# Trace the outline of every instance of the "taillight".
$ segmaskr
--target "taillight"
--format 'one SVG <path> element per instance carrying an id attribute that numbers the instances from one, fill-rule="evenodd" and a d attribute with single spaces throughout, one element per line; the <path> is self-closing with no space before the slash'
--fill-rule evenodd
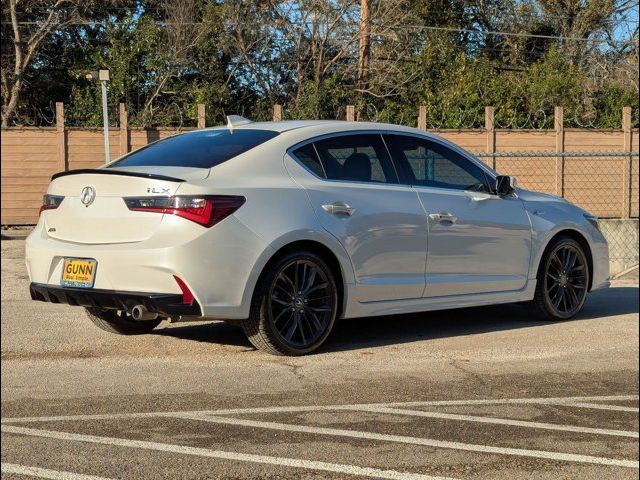
<path id="1" fill-rule="evenodd" d="M 212 195 L 210 196 L 184 196 L 162 197 L 128 197 L 124 198 L 125 203 L 130 210 L 135 211 L 169 214 L 176 215 L 195 222 L 206 227 L 211 227 L 233 213 L 245 203 L 245 197 L 239 196 Z"/>
<path id="2" fill-rule="evenodd" d="M 41 213 L 46 210 L 57 209 L 64 199 L 64 196 L 54 195 L 45 194 L 43 197 L 42 204 L 40 208 L 39 213 Z"/>

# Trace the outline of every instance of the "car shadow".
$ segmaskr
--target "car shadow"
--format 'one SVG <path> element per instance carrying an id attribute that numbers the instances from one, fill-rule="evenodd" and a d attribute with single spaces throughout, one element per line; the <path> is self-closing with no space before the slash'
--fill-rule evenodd
<path id="1" fill-rule="evenodd" d="M 181 339 L 214 344 L 245 347 L 249 350 L 255 350 L 245 336 L 239 324 L 234 322 L 213 321 L 215 322 L 208 322 L 186 323 L 172 325 L 154 330 L 151 334 L 156 335 L 173 337 Z"/>
<path id="2" fill-rule="evenodd" d="M 323 353 L 361 349 L 426 340 L 526 328 L 534 328 L 550 324 L 536 319 L 523 304 L 506 304 L 501 305 L 375 317 L 369 317 L 341 320 L 336 323 L 330 337 L 318 352 Z M 617 286 L 608 289 L 591 293 L 581 313 L 569 321 L 573 322 L 639 312 L 638 286 Z M 188 324 L 157 330 L 155 334 L 195 341 L 252 348 L 237 324 L 222 322 Z"/>
<path id="3" fill-rule="evenodd" d="M 332 335 L 322 351 L 339 351 L 406 343 L 423 340 L 479 334 L 525 328 L 535 328 L 552 323 L 538 320 L 524 304 L 505 304 L 500 305 L 377 317 L 367 317 L 342 321 L 336 324 Z M 638 312 L 639 306 L 637 285 L 628 287 L 616 287 L 592 293 L 580 314 L 568 321 L 573 322 Z"/>

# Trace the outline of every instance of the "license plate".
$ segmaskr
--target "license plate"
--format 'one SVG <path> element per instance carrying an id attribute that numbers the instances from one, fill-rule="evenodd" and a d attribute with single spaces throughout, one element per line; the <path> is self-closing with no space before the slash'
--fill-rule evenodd
<path id="1" fill-rule="evenodd" d="M 97 266 L 97 261 L 93 259 L 64 258 L 61 285 L 63 286 L 85 288 L 93 288 Z"/>

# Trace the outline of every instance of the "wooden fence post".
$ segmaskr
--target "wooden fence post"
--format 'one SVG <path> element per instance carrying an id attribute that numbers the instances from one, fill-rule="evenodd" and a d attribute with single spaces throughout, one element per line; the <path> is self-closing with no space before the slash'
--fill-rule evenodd
<path id="1" fill-rule="evenodd" d="M 346 110 L 346 120 L 349 121 L 355 121 L 355 106 L 353 105 L 347 105 Z"/>
<path id="2" fill-rule="evenodd" d="M 417 123 L 417 128 L 426 131 L 427 127 L 427 122 L 426 124 L 427 116 L 427 108 L 424 104 L 419 107 L 419 113 Z"/>
<path id="3" fill-rule="evenodd" d="M 565 143 L 564 120 L 564 109 L 560 106 L 556 106 L 554 109 L 555 146 L 556 153 L 564 153 Z M 556 194 L 560 196 L 564 197 L 564 181 L 565 159 L 564 155 L 560 155 L 556 157 Z"/>
<path id="4" fill-rule="evenodd" d="M 120 155 L 124 155 L 130 151 L 129 146 L 130 141 L 129 140 L 128 115 L 125 103 L 119 103 L 119 127 Z"/>
<path id="5" fill-rule="evenodd" d="M 485 128 L 487 136 L 487 144 L 486 148 L 487 152 L 492 154 L 491 163 L 490 162 L 491 167 L 495 170 L 497 164 L 495 155 L 496 149 L 495 117 L 495 111 L 494 107 L 487 106 L 485 109 Z"/>
<path id="6" fill-rule="evenodd" d="M 629 218 L 631 213 L 631 187 L 632 189 L 631 174 L 632 160 L 630 155 L 623 157 L 623 164 L 622 205 L 621 218 Z M 624 143 L 623 147 L 625 152 L 631 152 L 632 143 L 631 138 L 632 132 L 631 128 L 632 120 L 632 114 L 631 107 L 627 106 L 623 107 L 622 118 L 623 141 Z"/>
<path id="7" fill-rule="evenodd" d="M 64 102 L 56 102 L 56 121 L 57 143 L 58 167 L 61 171 L 67 171 L 67 146 L 65 122 L 64 111 Z"/>
<path id="8" fill-rule="evenodd" d="M 282 119 L 282 105 L 278 104 L 274 104 L 273 107 L 273 120 L 274 122 L 281 121 Z"/>
<path id="9" fill-rule="evenodd" d="M 197 103 L 197 127 L 198 129 L 202 129 L 206 127 L 206 115 L 205 104 L 203 104 L 199 103 L 198 105 Z"/>

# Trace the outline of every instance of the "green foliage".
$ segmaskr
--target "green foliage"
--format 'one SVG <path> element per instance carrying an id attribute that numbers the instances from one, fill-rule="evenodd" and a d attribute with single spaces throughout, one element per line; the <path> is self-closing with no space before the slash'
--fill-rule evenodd
<path id="1" fill-rule="evenodd" d="M 629 104 L 634 110 L 634 124 L 638 124 L 637 84 L 611 75 L 595 81 L 593 64 L 572 44 L 538 37 L 506 38 L 445 31 L 391 32 L 400 49 L 394 50 L 383 43 L 373 45 L 372 58 L 381 57 L 371 70 L 371 92 L 357 92 L 355 86 L 357 57 L 346 55 L 321 74 L 314 64 L 320 44 L 296 38 L 282 9 L 287 2 L 234 3 L 229 0 L 186 0 L 176 3 L 159 0 L 112 0 L 94 5 L 96 23 L 74 25 L 53 33 L 45 40 L 25 78 L 25 84 L 13 122 L 19 124 L 43 124 L 51 121 L 54 101 L 65 101 L 68 125 L 97 127 L 102 124 L 100 85 L 85 78 L 87 72 L 104 68 L 110 69 L 109 112 L 111 125 L 118 124 L 118 103 L 126 102 L 131 126 L 195 126 L 198 102 L 207 105 L 207 124 L 223 123 L 225 114 L 241 114 L 257 120 L 270 120 L 274 101 L 284 104 L 284 118 L 344 118 L 346 105 L 358 105 L 361 119 L 415 125 L 419 105 L 427 105 L 427 126 L 438 128 L 482 128 L 485 106 L 495 106 L 498 128 L 553 128 L 553 107 L 564 106 L 566 126 L 620 128 L 621 108 Z M 478 5 L 460 0 L 429 2 L 400 2 L 404 22 L 431 26 L 476 29 L 500 28 L 542 35 L 585 35 L 606 25 L 612 1 L 598 0 L 576 9 L 576 23 L 559 22 L 557 13 L 545 18 L 545 12 L 562 12 L 566 1 L 541 1 L 489 0 L 490 7 L 501 14 L 488 18 Z M 345 10 L 345 19 L 335 43 L 323 45 L 325 62 L 337 53 L 356 22 L 349 21 L 352 10 Z M 167 15 L 181 4 L 191 5 L 194 20 L 173 23 L 165 21 Z M 332 12 L 328 4 L 311 1 L 297 4 L 299 9 L 322 9 Z M 3 42 L 3 58 L 11 55 L 8 42 Z M 251 51 L 247 54 L 240 45 L 243 36 Z M 3 36 L 12 34 L 3 22 Z M 601 58 L 614 56 L 603 50 Z"/>
<path id="2" fill-rule="evenodd" d="M 123 24 L 111 25 L 106 28 L 100 42 L 87 46 L 89 52 L 83 65 L 83 71 L 89 71 L 107 67 L 110 71 L 109 96 L 109 110 L 112 124 L 116 123 L 117 103 L 124 102 L 129 110 L 129 121 L 132 126 L 192 126 L 197 120 L 196 103 L 206 103 L 209 107 L 209 119 L 220 121 L 222 114 L 217 109 L 221 109 L 230 101 L 230 91 L 224 80 L 225 66 L 222 62 L 216 44 L 215 34 L 203 35 L 193 40 L 193 45 L 185 48 L 180 59 L 170 46 L 167 31 L 149 14 L 142 14 L 137 18 Z M 102 120 L 99 85 L 80 77 L 73 83 L 69 100 L 68 117 L 72 124 L 94 126 L 101 125 Z M 219 18 L 210 13 L 205 17 L 212 31 L 219 26 Z"/>
<path id="3" fill-rule="evenodd" d="M 310 79 L 303 81 L 296 101 L 289 104 L 286 112 L 286 118 L 295 119 L 329 119 L 344 118 L 346 105 L 351 104 L 355 102 L 355 96 L 352 90 L 345 89 L 338 76 L 334 74 L 327 77 L 319 84 Z"/>
<path id="4" fill-rule="evenodd" d="M 611 84 L 598 91 L 595 95 L 594 109 L 597 113 L 597 124 L 599 128 L 620 128 L 620 113 L 623 107 L 630 106 L 633 113 L 632 124 L 634 128 L 638 128 L 639 123 L 638 118 L 638 113 L 640 108 L 638 95 L 629 89 L 617 84 Z"/>

